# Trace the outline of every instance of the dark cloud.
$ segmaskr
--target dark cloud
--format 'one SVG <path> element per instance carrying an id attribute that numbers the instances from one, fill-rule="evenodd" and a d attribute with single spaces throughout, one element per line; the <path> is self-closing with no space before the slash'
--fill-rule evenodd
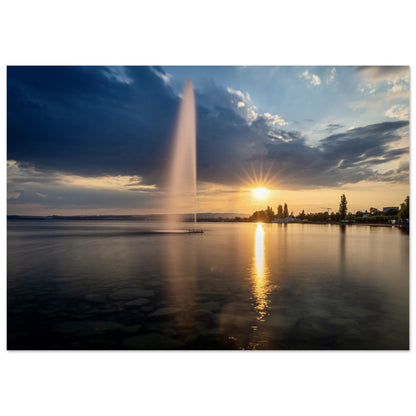
<path id="1" fill-rule="evenodd" d="M 330 134 L 340 129 L 344 128 L 346 127 L 342 124 L 338 123 L 328 123 L 322 130 L 322 131 L 328 133 L 326 134 Z"/>
<path id="2" fill-rule="evenodd" d="M 282 142 L 277 142 L 267 145 L 269 159 L 273 160 L 277 171 L 277 177 L 282 178 L 282 182 L 288 186 L 297 188 L 319 186 L 335 186 L 350 183 L 354 183 L 367 179 L 379 181 L 386 181 L 403 180 L 402 176 L 398 175 L 396 179 L 393 173 L 387 177 L 374 170 L 374 166 L 398 159 L 402 155 L 408 153 L 408 147 L 390 150 L 389 145 L 401 139 L 400 129 L 409 125 L 407 121 L 388 122 L 371 125 L 365 127 L 352 129 L 340 134 L 332 135 L 320 141 L 318 147 L 311 147 L 305 144 L 305 138 L 297 137 L 294 141 Z"/>
<path id="3" fill-rule="evenodd" d="M 8 205 L 13 210 L 16 206 L 20 206 L 26 204 L 35 204 L 43 208 L 54 209 L 66 208 L 67 209 L 77 209 L 81 208 L 86 209 L 93 209 L 99 207 L 103 209 L 145 208 L 149 208 L 153 206 L 158 202 L 159 194 L 151 194 L 136 192 L 115 192 L 115 190 L 75 188 L 67 187 L 63 188 L 53 187 L 46 190 L 44 195 L 36 190 L 36 188 L 23 190 L 19 192 L 19 197 L 15 199 L 8 199 Z"/>
<path id="4" fill-rule="evenodd" d="M 167 146 L 173 130 L 178 102 L 178 98 L 151 69 L 142 67 L 128 68 L 118 71 L 113 68 L 89 67 L 8 67 L 8 158 L 32 163 L 39 167 L 86 175 L 115 174 L 143 174 L 149 178 L 163 166 Z"/>
<path id="5" fill-rule="evenodd" d="M 388 80 L 396 78 L 402 75 L 409 75 L 409 66 L 363 66 L 357 68 L 357 72 L 364 76 L 368 81 L 376 81 L 374 82 Z"/>
<path id="6" fill-rule="evenodd" d="M 46 181 L 51 170 L 55 171 L 88 176 L 111 175 L 137 175 L 143 177 L 143 184 L 162 184 L 165 177 L 169 150 L 180 100 L 169 86 L 169 76 L 160 68 L 135 67 L 8 67 L 8 159 L 34 165 Z M 264 166 L 275 180 L 275 186 L 291 188 L 334 186 L 369 179 L 384 181 L 402 180 L 406 177 L 403 170 L 380 174 L 376 169 L 382 164 L 396 159 L 409 152 L 407 147 L 392 150 L 390 146 L 402 137 L 401 129 L 408 126 L 407 120 L 375 124 L 330 135 L 314 146 L 307 144 L 306 139 L 300 132 L 277 128 L 261 115 L 248 118 L 238 111 L 236 95 L 211 83 L 202 91 L 196 92 L 197 118 L 198 178 L 203 181 L 240 186 L 243 173 Z M 328 133 L 344 127 L 339 124 L 328 124 Z"/>
<path id="7" fill-rule="evenodd" d="M 398 122 L 385 122 L 352 129 L 342 133 L 332 135 L 320 141 L 320 146 L 328 158 L 333 160 L 337 159 L 341 155 L 344 162 L 352 164 L 358 161 L 366 160 L 371 157 L 386 156 L 389 144 L 401 139 L 402 135 L 398 134 L 398 130 L 409 125 L 408 121 L 400 121 Z"/>

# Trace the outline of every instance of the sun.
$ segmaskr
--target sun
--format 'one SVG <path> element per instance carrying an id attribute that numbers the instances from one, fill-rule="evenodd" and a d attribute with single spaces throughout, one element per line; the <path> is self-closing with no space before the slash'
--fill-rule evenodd
<path id="1" fill-rule="evenodd" d="M 257 199 L 265 199 L 269 192 L 266 188 L 262 187 L 258 187 L 252 190 L 253 196 Z"/>

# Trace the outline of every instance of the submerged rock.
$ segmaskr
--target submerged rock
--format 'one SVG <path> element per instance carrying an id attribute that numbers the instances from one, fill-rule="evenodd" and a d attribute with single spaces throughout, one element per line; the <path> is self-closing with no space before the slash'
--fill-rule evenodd
<path id="1" fill-rule="evenodd" d="M 135 289 L 123 288 L 125 289 L 120 289 L 116 291 L 111 294 L 110 295 L 111 298 L 117 300 L 133 300 L 139 298 L 145 298 L 149 297 L 154 296 L 155 292 L 151 289 Z"/>
<path id="2" fill-rule="evenodd" d="M 126 306 L 141 306 L 146 305 L 151 302 L 149 301 L 151 300 L 144 298 L 140 298 L 138 299 L 126 302 Z"/>
<path id="3" fill-rule="evenodd" d="M 140 324 L 136 325 L 134 325 L 124 326 L 122 329 L 122 333 L 126 334 L 127 335 L 132 335 L 137 333 L 141 331 L 142 325 Z"/>
<path id="4" fill-rule="evenodd" d="M 106 298 L 104 295 L 100 294 L 89 294 L 85 296 L 85 300 L 88 302 L 93 303 L 104 303 L 106 302 Z"/>
<path id="5" fill-rule="evenodd" d="M 354 328 L 358 328 L 358 326 L 356 320 L 349 318 L 345 318 L 333 317 L 328 320 L 328 323 L 333 326 L 342 328 L 343 329 Z"/>
<path id="6" fill-rule="evenodd" d="M 195 318 L 198 323 L 198 325 L 201 325 L 205 327 L 203 328 L 209 328 L 214 326 L 216 321 L 215 315 L 211 312 L 212 311 L 207 310 L 200 309 L 195 312 Z"/>
<path id="7" fill-rule="evenodd" d="M 167 349 L 165 350 L 182 348 L 185 345 L 181 342 L 165 335 L 158 333 L 150 333 L 148 334 L 125 338 L 122 343 L 122 347 L 129 349 L 145 349 L 149 350 L 156 349 Z"/>
<path id="8" fill-rule="evenodd" d="M 219 311 L 219 310 L 221 307 L 221 303 L 217 301 L 211 301 L 203 303 L 200 305 L 202 309 L 211 310 L 209 311 L 215 312 Z"/>
<path id="9" fill-rule="evenodd" d="M 161 308 L 157 310 L 149 315 L 151 317 L 162 317 L 174 314 L 181 312 L 181 309 L 177 307 L 164 307 L 166 308 Z"/>
<path id="10" fill-rule="evenodd" d="M 53 332 L 80 337 L 98 335 L 122 329 L 124 326 L 118 323 L 110 321 L 93 321 L 85 320 L 83 321 L 74 321 L 62 323 L 58 324 L 53 327 Z"/>

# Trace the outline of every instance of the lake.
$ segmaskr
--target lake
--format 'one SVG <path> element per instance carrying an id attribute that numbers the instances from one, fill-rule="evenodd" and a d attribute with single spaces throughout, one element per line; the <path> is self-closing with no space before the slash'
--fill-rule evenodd
<path id="1" fill-rule="evenodd" d="M 409 349 L 409 234 L 394 228 L 384 227 L 305 224 L 198 223 L 204 234 L 170 234 L 162 232 L 164 224 L 151 222 L 120 221 L 8 220 L 8 270 L 7 295 L 8 349 L 70 350 L 75 349 L 169 349 L 204 350 L 243 349 L 290 350 Z"/>

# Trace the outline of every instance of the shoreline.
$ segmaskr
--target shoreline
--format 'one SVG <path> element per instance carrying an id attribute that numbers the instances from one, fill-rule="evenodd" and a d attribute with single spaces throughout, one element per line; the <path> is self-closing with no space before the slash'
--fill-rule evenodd
<path id="1" fill-rule="evenodd" d="M 165 222 L 165 221 L 138 219 L 134 218 L 86 218 L 88 217 L 80 218 L 73 217 L 67 218 L 58 218 L 36 217 L 22 217 L 12 216 L 6 220 L 9 221 L 20 221 L 24 222 L 27 221 L 58 221 L 56 222 L 65 221 L 104 221 L 126 221 L 140 223 L 150 223 L 154 222 L 156 223 Z M 271 222 L 262 224 L 274 224 L 285 225 L 290 224 L 313 225 L 327 225 L 350 226 L 362 226 L 400 228 L 397 225 L 381 223 L 348 223 L 344 224 L 340 223 L 322 222 L 296 222 L 280 223 Z M 255 224 L 255 222 L 246 221 L 224 220 L 219 220 L 203 219 L 197 221 L 197 224 L 208 223 L 240 223 Z M 191 224 L 191 221 L 182 221 L 181 224 Z M 407 228 L 402 226 L 401 228 Z"/>

